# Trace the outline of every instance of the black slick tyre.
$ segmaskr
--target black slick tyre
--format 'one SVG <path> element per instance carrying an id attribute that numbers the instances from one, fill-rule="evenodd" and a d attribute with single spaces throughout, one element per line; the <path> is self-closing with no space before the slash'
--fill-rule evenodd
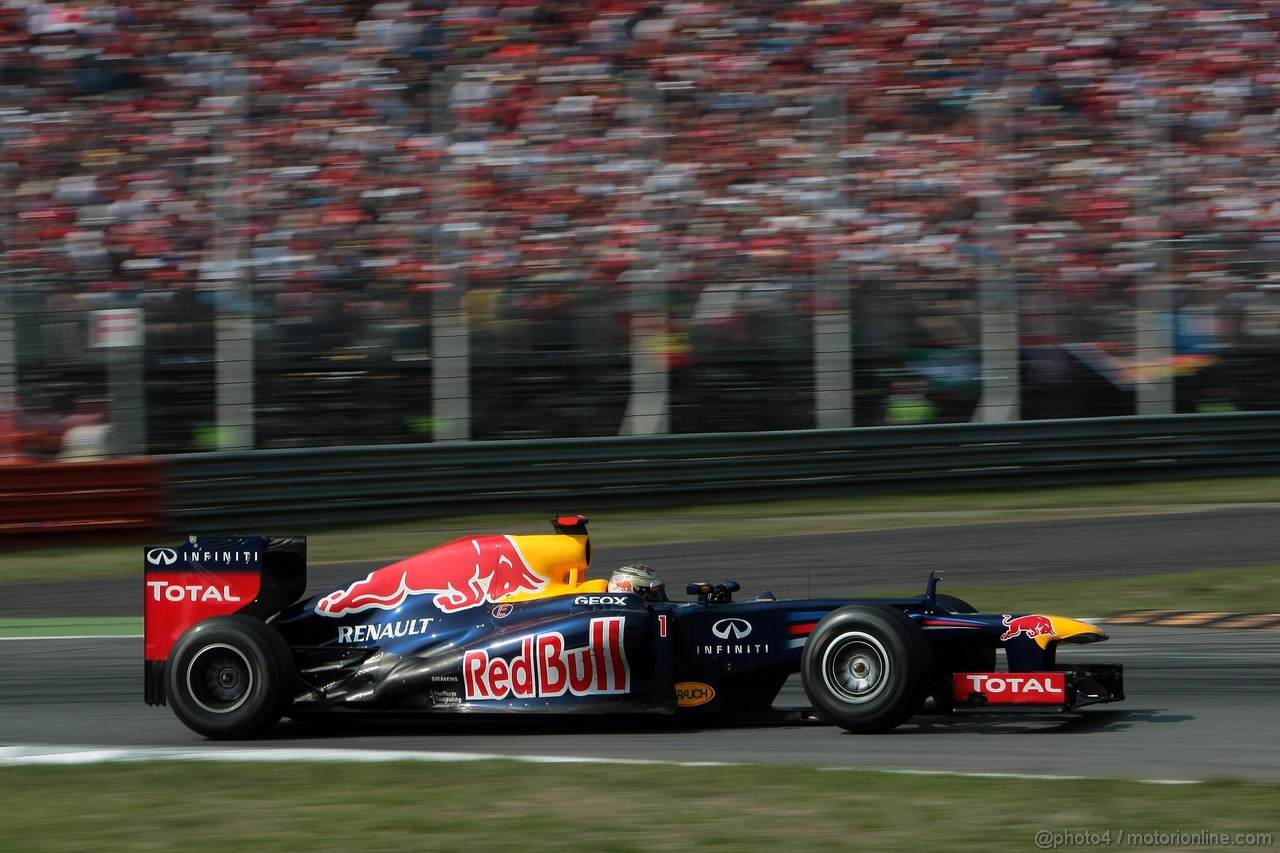
<path id="1" fill-rule="evenodd" d="M 933 655 L 923 632 L 900 609 L 878 605 L 850 605 L 830 613 L 818 623 L 805 645 L 801 663 L 801 677 L 806 694 L 820 717 L 853 733 L 873 733 L 891 730 L 913 716 L 929 693 L 933 677 Z"/>
<path id="2" fill-rule="evenodd" d="M 176 642 L 167 661 L 165 675 L 167 700 L 177 717 L 192 730 L 210 739 L 244 739 L 259 735 L 276 724 L 289 704 L 296 677 L 295 663 L 288 645 L 275 629 L 259 620 L 244 615 L 231 615 L 206 619 L 189 628 Z"/>

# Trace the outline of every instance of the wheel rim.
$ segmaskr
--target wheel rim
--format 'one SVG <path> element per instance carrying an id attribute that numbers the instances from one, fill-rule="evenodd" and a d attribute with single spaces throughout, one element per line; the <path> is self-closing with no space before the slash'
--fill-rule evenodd
<path id="1" fill-rule="evenodd" d="M 254 686 L 253 670 L 248 659 L 241 651 L 225 644 L 215 644 L 201 648 L 192 658 L 187 668 L 186 681 L 189 694 L 198 706 L 209 713 L 226 714 L 234 711 L 246 702 Z"/>
<path id="2" fill-rule="evenodd" d="M 887 652 L 876 638 L 861 632 L 850 632 L 839 636 L 828 645 L 822 658 L 822 675 L 828 689 L 843 702 L 858 704 L 870 701 L 880 694 L 888 682 L 890 671 Z"/>

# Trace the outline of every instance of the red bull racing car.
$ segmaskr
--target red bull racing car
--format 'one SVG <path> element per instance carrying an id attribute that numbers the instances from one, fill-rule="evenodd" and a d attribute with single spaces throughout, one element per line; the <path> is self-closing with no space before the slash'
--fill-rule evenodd
<path id="1" fill-rule="evenodd" d="M 584 516 L 554 518 L 551 535 L 471 535 L 384 567 L 341 589 L 306 599 L 306 541 L 300 537 L 191 537 L 182 546 L 145 548 L 145 702 L 170 706 L 183 724 L 211 739 L 249 739 L 282 719 L 344 714 L 777 714 L 773 704 L 785 681 L 798 673 L 813 714 L 853 733 L 885 732 L 911 719 L 931 697 L 941 712 L 1061 712 L 1124 698 L 1121 665 L 1055 663 L 1058 645 L 1105 640 L 1103 630 L 1082 621 L 1040 614 L 980 614 L 960 599 L 937 593 L 934 575 L 921 597 L 776 600 L 772 595 L 735 601 L 736 582 L 688 584 L 689 602 L 608 589 L 607 581 L 586 579 L 592 548 Z M 1006 666 L 997 672 L 997 652 L 1003 648 Z"/>

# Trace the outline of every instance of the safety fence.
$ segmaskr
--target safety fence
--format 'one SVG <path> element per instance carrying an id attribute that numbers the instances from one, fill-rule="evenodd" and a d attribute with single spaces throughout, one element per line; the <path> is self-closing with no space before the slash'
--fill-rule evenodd
<path id="1" fill-rule="evenodd" d="M 583 511 L 609 507 L 865 494 L 895 490 L 1020 487 L 1280 473 L 1280 413 L 1227 414 L 779 432 L 410 445 L 222 453 L 172 457 L 170 522 L 179 532 L 242 530 L 429 517 L 490 510 Z"/>
<path id="2" fill-rule="evenodd" d="M 611 507 L 867 494 L 905 490 L 1026 487 L 1280 473 L 1280 413 L 1219 414 L 831 430 L 325 448 L 195 454 L 135 461 L 3 466 L 0 471 L 0 539 L 56 534 L 278 530 L 501 510 L 582 511 Z"/>

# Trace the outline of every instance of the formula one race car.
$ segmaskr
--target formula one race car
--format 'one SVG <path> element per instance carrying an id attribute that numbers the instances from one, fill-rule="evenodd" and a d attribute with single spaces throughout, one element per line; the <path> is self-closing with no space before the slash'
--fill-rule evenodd
<path id="1" fill-rule="evenodd" d="M 145 548 L 145 701 L 170 706 L 185 725 L 210 739 L 252 738 L 288 717 L 346 714 L 770 714 L 783 682 L 798 672 L 815 715 L 852 732 L 885 732 L 912 718 L 931 696 L 939 711 L 1062 711 L 1123 699 L 1122 668 L 1115 664 L 1055 665 L 1057 645 L 1105 640 L 1102 630 L 1082 621 L 1039 614 L 982 614 L 958 598 L 937 593 L 934 575 L 919 598 L 871 599 L 733 600 L 736 582 L 688 584 L 688 603 L 585 577 L 592 553 L 585 516 L 554 518 L 552 535 L 470 535 L 379 569 L 344 588 L 300 601 L 307 585 L 305 538 L 191 537 L 182 546 Z M 1004 648 L 1007 670 L 996 672 L 996 652 Z"/>

